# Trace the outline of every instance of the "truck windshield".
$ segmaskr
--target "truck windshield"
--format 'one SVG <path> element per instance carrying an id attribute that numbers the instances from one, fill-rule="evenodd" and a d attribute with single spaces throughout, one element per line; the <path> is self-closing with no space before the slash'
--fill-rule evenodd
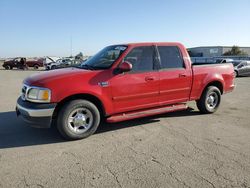
<path id="1" fill-rule="evenodd" d="M 117 45 L 113 46 L 109 46 L 105 48 L 89 59 L 81 64 L 81 68 L 84 68 L 93 70 L 102 69 L 106 69 L 112 66 L 112 65 L 121 55 L 127 48 L 127 46 L 121 45 Z"/>

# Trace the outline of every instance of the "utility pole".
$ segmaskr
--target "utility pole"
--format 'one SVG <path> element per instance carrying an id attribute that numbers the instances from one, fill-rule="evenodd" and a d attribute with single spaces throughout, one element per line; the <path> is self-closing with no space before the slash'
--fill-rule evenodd
<path id="1" fill-rule="evenodd" d="M 72 50 L 73 52 L 72 45 L 72 34 L 70 37 L 70 47 L 71 55 L 70 55 L 72 58 Z"/>

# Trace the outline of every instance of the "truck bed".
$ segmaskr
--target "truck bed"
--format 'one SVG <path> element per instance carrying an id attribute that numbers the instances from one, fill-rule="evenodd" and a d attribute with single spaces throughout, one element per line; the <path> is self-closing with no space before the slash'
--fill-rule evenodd
<path id="1" fill-rule="evenodd" d="M 221 91 L 222 94 L 231 91 L 234 85 L 234 81 L 233 76 L 234 78 L 234 72 L 233 65 L 230 63 L 220 63 L 216 64 L 208 64 L 196 65 L 192 65 L 193 77 L 192 92 L 191 90 L 190 100 L 195 100 L 199 99 L 201 95 L 204 88 L 211 83 L 216 82 L 218 83 L 218 86 Z"/>

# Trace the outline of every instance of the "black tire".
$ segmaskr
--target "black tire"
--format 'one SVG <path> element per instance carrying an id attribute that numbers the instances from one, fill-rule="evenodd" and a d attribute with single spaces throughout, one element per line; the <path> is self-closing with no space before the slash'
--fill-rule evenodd
<path id="1" fill-rule="evenodd" d="M 10 65 L 6 65 L 3 67 L 7 70 L 10 70 L 11 69 Z"/>
<path id="2" fill-rule="evenodd" d="M 93 134 L 97 129 L 100 123 L 100 113 L 97 107 L 92 103 L 90 101 L 84 100 L 78 99 L 80 100 L 74 100 L 70 101 L 63 106 L 59 112 L 57 119 L 57 128 L 60 133 L 65 139 L 70 140 L 76 140 L 85 138 Z M 85 121 L 84 119 L 85 124 L 80 127 L 75 121 L 80 120 L 76 118 L 78 114 L 78 113 L 84 116 L 84 111 L 86 112 Z M 85 110 L 82 110 L 82 114 L 77 111 L 81 111 L 81 108 Z M 86 125 L 88 120 L 89 124 L 90 125 Z M 91 113 L 92 117 L 88 117 L 86 116 L 90 116 Z M 86 129 L 85 126 L 89 126 Z M 68 122 L 71 120 L 73 122 Z M 73 114 L 76 113 L 76 115 Z M 74 120 L 71 119 L 73 118 Z M 82 120 L 81 118 L 80 121 Z M 73 130 L 76 129 L 78 130 Z"/>
<path id="3" fill-rule="evenodd" d="M 34 67 L 35 70 L 39 69 L 39 65 L 37 64 L 35 64 Z"/>
<path id="4" fill-rule="evenodd" d="M 201 98 L 197 101 L 196 102 L 197 106 L 201 113 L 207 114 L 214 113 L 218 108 L 220 104 L 221 100 L 221 93 L 219 89 L 217 87 L 213 86 L 208 86 L 203 92 Z"/>
<path id="5" fill-rule="evenodd" d="M 54 64 L 52 67 L 51 65 L 51 70 L 57 69 L 56 68 L 56 66 Z"/>
<path id="6" fill-rule="evenodd" d="M 238 77 L 238 71 L 235 70 L 234 72 L 234 76 L 237 77 Z"/>

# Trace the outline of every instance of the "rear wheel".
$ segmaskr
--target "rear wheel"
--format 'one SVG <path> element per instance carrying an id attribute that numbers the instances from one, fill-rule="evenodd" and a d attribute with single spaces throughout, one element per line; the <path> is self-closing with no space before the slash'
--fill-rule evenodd
<path id="1" fill-rule="evenodd" d="M 94 133 L 98 127 L 100 123 L 100 113 L 98 109 L 94 104 L 89 101 L 85 100 L 74 100 L 65 104 L 59 112 L 57 120 L 57 127 L 59 131 L 64 138 L 68 140 L 74 140 L 86 138 Z"/>
<path id="2" fill-rule="evenodd" d="M 220 104 L 221 98 L 221 93 L 219 89 L 217 87 L 213 86 L 208 86 L 204 91 L 201 97 L 198 101 L 196 101 L 198 109 L 199 109 L 201 113 L 206 113 L 206 114 L 210 113 L 214 113 L 218 108 Z"/>
<path id="3" fill-rule="evenodd" d="M 34 67 L 35 70 L 39 69 L 39 65 L 37 64 L 35 64 Z"/>

